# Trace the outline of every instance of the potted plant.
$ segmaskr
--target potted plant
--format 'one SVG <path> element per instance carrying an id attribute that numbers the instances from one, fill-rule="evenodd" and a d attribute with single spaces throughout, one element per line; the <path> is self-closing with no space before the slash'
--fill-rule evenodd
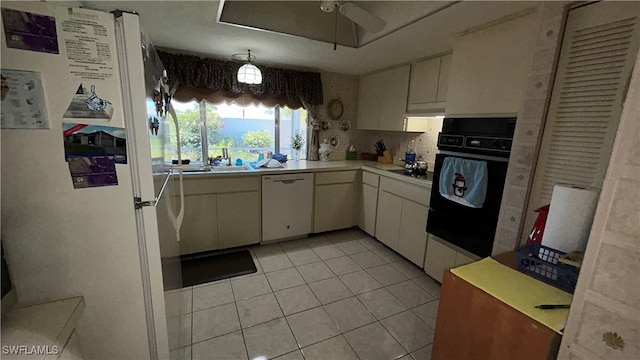
<path id="1" fill-rule="evenodd" d="M 303 137 L 300 133 L 299 131 L 295 131 L 292 138 L 291 147 L 294 151 L 293 156 L 293 160 L 297 160 L 296 161 L 300 159 L 300 151 L 304 145 L 305 141 Z"/>

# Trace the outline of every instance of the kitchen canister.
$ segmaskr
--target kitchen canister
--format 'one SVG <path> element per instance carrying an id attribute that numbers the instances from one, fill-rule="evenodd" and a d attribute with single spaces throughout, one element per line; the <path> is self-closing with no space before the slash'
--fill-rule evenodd
<path id="1" fill-rule="evenodd" d="M 585 251 L 596 208 L 599 195 L 599 191 L 595 189 L 590 189 L 568 185 L 559 185 L 554 186 L 551 199 L 549 211 L 542 239 L 542 245 L 565 252 L 578 251 Z"/>
<path id="2" fill-rule="evenodd" d="M 332 151 L 331 145 L 329 144 L 327 139 L 325 139 L 321 145 L 318 151 L 319 157 L 321 161 L 329 161 L 330 155 Z"/>

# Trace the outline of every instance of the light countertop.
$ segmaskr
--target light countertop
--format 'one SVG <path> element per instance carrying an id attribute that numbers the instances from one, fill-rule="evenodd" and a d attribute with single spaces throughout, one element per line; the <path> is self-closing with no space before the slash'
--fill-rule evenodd
<path id="1" fill-rule="evenodd" d="M 218 177 L 225 176 L 248 176 L 289 173 L 357 170 L 364 170 L 420 186 L 431 186 L 431 181 L 424 178 L 417 178 L 393 172 L 393 170 L 403 170 L 402 166 L 391 164 L 384 164 L 373 161 L 355 160 L 325 161 L 312 161 L 300 160 L 298 161 L 290 160 L 283 164 L 283 168 L 263 168 L 247 171 L 233 171 L 227 172 L 223 171 L 183 172 L 185 178 L 196 176 Z"/>

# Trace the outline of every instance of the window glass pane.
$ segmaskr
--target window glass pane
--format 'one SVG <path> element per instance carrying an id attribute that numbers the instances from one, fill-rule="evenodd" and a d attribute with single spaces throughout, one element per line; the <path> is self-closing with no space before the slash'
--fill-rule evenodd
<path id="1" fill-rule="evenodd" d="M 300 152 L 300 159 L 306 159 L 307 139 L 307 111 L 304 109 L 300 109 L 294 110 L 287 107 L 280 107 L 280 153 L 288 155 L 289 160 L 293 158 L 293 151 L 291 147 L 293 136 L 298 131 L 304 140 L 304 145 Z"/>
<path id="2" fill-rule="evenodd" d="M 260 105 L 252 105 L 244 107 L 234 104 L 221 103 L 223 104 L 207 104 L 207 123 L 208 153 L 209 158 L 221 155 L 223 147 L 227 147 L 233 164 L 238 157 L 244 161 L 257 161 L 259 152 L 275 151 L 275 109 Z"/>
<path id="3" fill-rule="evenodd" d="M 172 105 L 176 111 L 180 132 L 182 159 L 188 159 L 194 162 L 202 162 L 202 143 L 200 126 L 201 125 L 199 103 L 195 101 L 184 103 L 172 100 Z M 164 129 L 166 142 L 165 149 L 165 158 L 170 159 L 177 159 L 177 146 L 176 142 L 175 129 L 172 118 L 169 114 L 164 121 Z"/>
<path id="4" fill-rule="evenodd" d="M 169 134 L 167 132 L 166 128 L 170 123 L 161 119 L 161 118 L 157 116 L 156 105 L 154 101 L 149 97 L 147 97 L 146 102 L 148 120 L 149 120 L 150 147 L 153 165 L 165 165 L 172 160 L 168 151 L 165 151 L 168 145 Z M 157 131 L 151 128 L 157 121 Z"/>

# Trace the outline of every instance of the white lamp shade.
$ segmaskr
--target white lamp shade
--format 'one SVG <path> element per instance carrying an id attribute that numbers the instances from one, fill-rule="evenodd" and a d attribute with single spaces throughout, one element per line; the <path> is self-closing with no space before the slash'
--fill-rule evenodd
<path id="1" fill-rule="evenodd" d="M 260 70 L 254 65 L 250 63 L 247 63 L 240 67 L 237 74 L 237 78 L 238 82 L 242 83 L 251 84 L 262 84 L 262 75 Z"/>

